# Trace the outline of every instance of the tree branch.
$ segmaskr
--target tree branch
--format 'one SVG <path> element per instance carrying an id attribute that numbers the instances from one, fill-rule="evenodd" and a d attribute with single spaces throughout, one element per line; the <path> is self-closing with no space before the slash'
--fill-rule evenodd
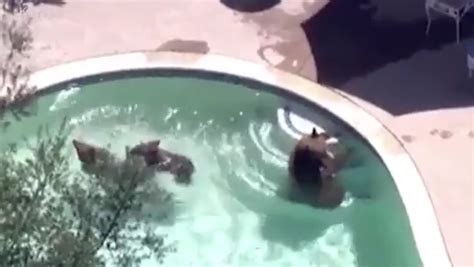
<path id="1" fill-rule="evenodd" d="M 137 182 L 137 178 L 140 172 L 136 172 L 130 180 L 130 182 L 124 198 L 120 200 L 120 203 L 117 210 L 116 210 L 112 219 L 111 223 L 109 223 L 109 226 L 105 233 L 105 234 L 102 235 L 102 238 L 95 250 L 95 253 L 99 252 L 98 251 L 104 244 L 110 235 L 113 229 L 118 225 L 118 221 L 120 217 L 126 209 L 126 204 L 127 200 L 130 200 L 130 193 L 136 188 Z"/>

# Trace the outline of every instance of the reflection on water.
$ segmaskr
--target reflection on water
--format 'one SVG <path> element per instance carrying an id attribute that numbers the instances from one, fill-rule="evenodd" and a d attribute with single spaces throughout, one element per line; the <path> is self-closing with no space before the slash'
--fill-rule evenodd
<path id="1" fill-rule="evenodd" d="M 191 157 L 196 169 L 191 186 L 186 187 L 175 184 L 170 174 L 158 173 L 151 182 L 174 194 L 175 204 L 172 208 L 159 206 L 151 197 L 140 212 L 152 214 L 151 221 L 155 233 L 166 234 L 165 243 L 175 245 L 177 250 L 166 255 L 161 266 L 395 266 L 413 266 L 417 258 L 410 251 L 414 249 L 402 206 L 390 177 L 381 163 L 363 143 L 349 133 L 343 133 L 342 141 L 355 151 L 348 167 L 341 172 L 340 177 L 348 188 L 345 204 L 335 210 L 320 210 L 287 201 L 279 192 L 286 186 L 288 155 L 295 141 L 277 126 L 277 110 L 280 106 L 280 98 L 267 94 L 256 94 L 239 86 L 207 81 L 164 78 L 148 78 L 107 82 L 42 97 L 39 102 L 39 115 L 12 126 L 4 138 L 12 140 L 19 131 L 27 133 L 42 123 L 68 114 L 73 131 L 72 137 L 109 147 L 118 156 L 123 156 L 125 147 L 158 138 L 165 149 Z M 351 193 L 362 191 L 373 198 L 363 200 L 354 198 Z M 143 262 L 143 266 L 157 266 L 153 258 Z M 159 219 L 165 213 L 173 217 L 166 220 Z M 71 153 L 71 160 L 76 161 L 75 155 Z M 199 88 L 189 92 L 189 87 Z M 160 90 L 155 90 L 158 83 Z"/>

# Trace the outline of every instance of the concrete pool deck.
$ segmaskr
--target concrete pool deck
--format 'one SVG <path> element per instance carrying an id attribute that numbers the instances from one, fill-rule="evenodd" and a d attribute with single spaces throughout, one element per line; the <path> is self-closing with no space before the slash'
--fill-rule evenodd
<path id="1" fill-rule="evenodd" d="M 196 50 L 248 60 L 258 63 L 271 65 L 313 80 L 317 79 L 316 65 L 311 54 L 311 50 L 300 24 L 322 8 L 328 1 L 283 1 L 278 7 L 254 14 L 240 14 L 229 9 L 217 1 L 184 0 L 180 1 L 152 1 L 70 0 L 63 6 L 41 5 L 27 11 L 34 17 L 33 32 L 35 40 L 32 56 L 32 65 L 37 69 L 92 56 L 137 50 L 169 49 L 175 47 L 179 50 Z M 397 117 L 361 99 L 349 96 L 385 123 L 395 134 L 401 138 L 417 164 L 432 199 L 445 241 L 454 266 L 472 266 L 472 190 L 474 138 L 473 129 L 473 107 L 408 114 Z M 441 156 L 433 152 L 433 148 L 443 151 Z M 426 84 L 435 81 L 427 80 Z M 448 159 L 459 159 L 455 162 Z"/>

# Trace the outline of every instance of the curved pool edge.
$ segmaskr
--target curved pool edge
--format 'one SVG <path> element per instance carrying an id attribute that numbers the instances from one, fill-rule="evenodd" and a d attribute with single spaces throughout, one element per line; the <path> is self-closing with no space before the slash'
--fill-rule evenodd
<path id="1" fill-rule="evenodd" d="M 420 258 L 424 266 L 452 266 L 434 210 L 432 203 L 421 176 L 413 160 L 393 133 L 379 121 L 350 99 L 334 90 L 329 89 L 304 78 L 284 71 L 250 62 L 218 55 L 168 52 L 134 52 L 122 54 L 96 57 L 67 63 L 37 71 L 32 74 L 29 81 L 31 85 L 36 86 L 38 91 L 69 81 L 100 74 L 125 71 L 158 69 L 163 68 L 213 72 L 231 75 L 253 80 L 279 88 L 284 93 L 301 97 L 326 110 L 345 122 L 359 133 L 377 152 L 391 174 L 397 187 L 406 210 Z"/>

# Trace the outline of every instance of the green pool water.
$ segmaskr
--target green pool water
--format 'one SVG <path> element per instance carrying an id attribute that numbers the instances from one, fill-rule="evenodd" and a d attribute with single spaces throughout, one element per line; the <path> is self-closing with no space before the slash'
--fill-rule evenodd
<path id="1" fill-rule="evenodd" d="M 175 244 L 175 251 L 166 254 L 160 266 L 245 266 L 412 267 L 421 265 L 404 207 L 390 174 L 376 155 L 359 137 L 341 125 L 341 142 L 352 150 L 350 162 L 338 177 L 349 191 L 342 206 L 334 210 L 322 210 L 288 201 L 278 193 L 286 186 L 288 155 L 296 141 L 279 128 L 276 111 L 283 104 L 282 97 L 265 91 L 258 91 L 243 84 L 195 77 L 126 77 L 122 78 L 83 84 L 79 81 L 76 89 L 63 86 L 63 90 L 42 95 L 31 107 L 35 114 L 13 123 L 2 133 L 1 144 L 18 141 L 20 137 L 33 138 L 39 126 L 46 123 L 57 128 L 65 115 L 73 129 L 71 136 L 106 146 L 109 143 L 112 151 L 120 154 L 125 146 L 153 139 L 161 139 L 161 145 L 169 150 L 186 155 L 192 159 L 196 168 L 192 184 L 187 187 L 177 185 L 165 174 L 157 175 L 156 179 L 180 201 L 172 224 L 157 221 L 154 225 L 157 232 L 166 234 L 166 242 Z M 151 259 L 143 261 L 142 266 L 156 266 L 156 262 Z M 75 154 L 71 152 L 71 161 L 77 160 Z M 314 112 L 326 116 L 317 108 Z M 327 120 L 339 124 L 328 116 Z"/>

